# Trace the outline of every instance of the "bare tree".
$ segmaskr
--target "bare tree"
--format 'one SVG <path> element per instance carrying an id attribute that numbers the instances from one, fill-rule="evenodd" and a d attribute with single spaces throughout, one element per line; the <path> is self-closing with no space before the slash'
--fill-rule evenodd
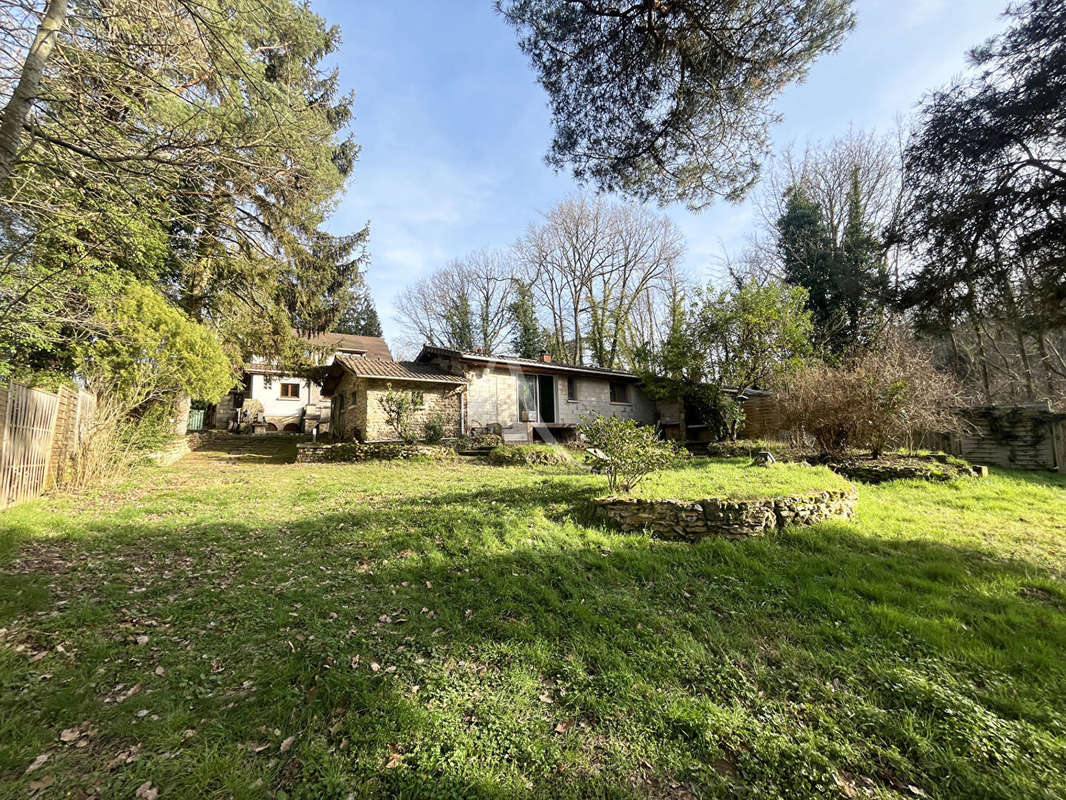
<path id="1" fill-rule="evenodd" d="M 575 197 L 562 202 L 547 214 L 543 223 L 532 226 L 515 247 L 535 297 L 546 316 L 555 354 L 572 363 L 583 364 L 588 359 L 605 368 L 621 366 L 636 342 L 634 319 L 649 315 L 649 299 L 676 279 L 677 266 L 684 249 L 681 234 L 668 218 L 629 204 L 609 204 L 600 198 Z"/>
<path id="2" fill-rule="evenodd" d="M 22 130 L 28 116 L 33 99 L 38 91 L 45 67 L 67 13 L 67 0 L 48 0 L 35 37 L 28 47 L 17 82 L 0 119 L 0 189 L 5 188 L 17 159 Z"/>
<path id="3" fill-rule="evenodd" d="M 397 303 L 401 323 L 409 337 L 422 343 L 461 349 L 477 347 L 487 354 L 500 352 L 510 333 L 512 326 L 510 307 L 515 276 L 515 267 L 510 251 L 481 250 L 471 254 L 461 260 L 454 260 L 422 280 L 408 287 L 400 294 Z"/>
<path id="4" fill-rule="evenodd" d="M 809 143 L 800 151 L 790 146 L 773 160 L 755 202 L 759 228 L 740 257 L 726 257 L 729 275 L 741 274 L 757 280 L 782 277 L 780 258 L 776 245 L 777 223 L 786 210 L 786 194 L 790 188 L 799 187 L 820 208 L 832 247 L 840 247 L 848 223 L 849 197 L 854 179 L 858 179 L 860 208 L 863 224 L 883 241 L 890 242 L 901 212 L 902 188 L 902 125 L 888 134 L 851 129 L 844 135 L 823 143 Z M 886 244 L 886 256 L 897 283 L 901 256 L 900 249 Z"/>

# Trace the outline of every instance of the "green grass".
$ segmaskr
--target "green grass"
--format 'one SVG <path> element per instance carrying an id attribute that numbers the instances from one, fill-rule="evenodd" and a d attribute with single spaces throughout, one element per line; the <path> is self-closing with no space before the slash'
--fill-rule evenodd
<path id="1" fill-rule="evenodd" d="M 749 458 L 697 459 L 686 467 L 652 475 L 638 484 L 633 496 L 652 498 L 667 498 L 681 500 L 696 500 L 714 497 L 745 499 L 799 495 L 830 489 L 838 490 L 849 488 L 849 482 L 825 467 L 814 467 L 802 464 L 778 462 L 768 467 L 753 467 Z"/>
<path id="2" fill-rule="evenodd" d="M 113 490 L 33 502 L 0 515 L 0 797 L 27 797 L 32 781 L 55 780 L 33 797 L 131 797 L 148 780 L 162 798 L 345 798 L 349 797 L 650 798 L 1062 798 L 1066 776 L 1066 480 L 1044 474 L 996 472 L 988 480 L 861 486 L 856 519 L 741 541 L 667 542 L 606 529 L 583 510 L 605 488 L 602 476 L 442 462 L 286 465 L 265 440 L 239 456 L 204 452 L 165 470 L 149 470 Z M 25 776 L 28 765 L 46 753 L 44 766 Z"/>

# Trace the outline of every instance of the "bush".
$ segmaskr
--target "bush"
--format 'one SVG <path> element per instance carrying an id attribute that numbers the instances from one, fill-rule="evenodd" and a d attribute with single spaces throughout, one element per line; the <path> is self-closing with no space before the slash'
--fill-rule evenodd
<path id="1" fill-rule="evenodd" d="M 571 453 L 561 446 L 555 445 L 537 445 L 504 445 L 494 448 L 489 455 L 489 462 L 495 465 L 560 465 L 573 464 L 575 460 Z"/>
<path id="2" fill-rule="evenodd" d="M 585 418 L 578 430 L 585 440 L 591 467 L 607 475 L 609 491 L 613 494 L 620 490 L 625 493 L 632 491 L 646 475 L 677 465 L 687 458 L 687 454 L 676 443 L 660 440 L 652 427 L 639 425 L 635 420 L 604 416 Z"/>
<path id="3" fill-rule="evenodd" d="M 427 444 L 436 445 L 443 441 L 445 437 L 445 421 L 443 413 L 439 410 L 431 414 L 424 424 L 424 430 L 423 434 L 424 440 Z"/>
<path id="4" fill-rule="evenodd" d="M 403 390 L 394 390 L 389 382 L 386 387 L 386 394 L 379 398 L 379 403 L 385 414 L 386 422 L 403 442 L 410 444 L 417 440 L 417 435 L 414 428 L 414 413 L 423 406 L 424 397 L 422 392 Z"/>
<path id="5" fill-rule="evenodd" d="M 132 468 L 146 461 L 151 454 L 164 449 L 177 437 L 172 416 L 173 408 L 159 402 L 131 416 L 121 400 L 111 397 L 98 401 L 78 447 L 70 456 L 70 469 L 64 471 L 63 485 L 67 488 L 84 488 L 109 481 L 128 474 Z"/>
<path id="6" fill-rule="evenodd" d="M 946 432 L 957 428 L 958 421 L 953 410 L 958 406 L 958 389 L 952 377 L 935 369 L 931 355 L 901 331 L 890 329 L 877 347 L 849 359 L 839 366 L 820 364 L 806 367 L 793 374 L 779 393 L 778 399 L 783 424 L 794 432 L 809 435 L 822 455 L 839 457 L 854 449 L 869 449 L 876 458 L 892 444 L 920 431 Z"/>
<path id="7" fill-rule="evenodd" d="M 503 437 L 495 433 L 481 433 L 477 434 L 468 434 L 456 442 L 456 449 L 460 451 L 472 450 L 476 450 L 484 448 L 495 448 L 503 445 Z"/>

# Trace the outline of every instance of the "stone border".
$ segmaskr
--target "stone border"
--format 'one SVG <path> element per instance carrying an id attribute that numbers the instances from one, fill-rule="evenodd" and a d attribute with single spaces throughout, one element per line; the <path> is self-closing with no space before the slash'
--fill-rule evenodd
<path id="1" fill-rule="evenodd" d="M 709 498 L 697 501 L 611 497 L 600 498 L 594 501 L 599 513 L 623 530 L 632 531 L 648 529 L 659 538 L 694 541 L 711 536 L 738 538 L 763 534 L 788 525 L 811 525 L 834 519 L 847 519 L 852 516 L 857 499 L 855 487 L 844 490 L 830 490 L 794 496 L 749 500 L 730 500 L 726 498 Z"/>
<path id="2" fill-rule="evenodd" d="M 455 450 L 449 447 L 414 443 L 390 442 L 365 443 L 355 442 L 325 443 L 319 442 L 302 442 L 297 444 L 296 463 L 359 462 L 377 460 L 400 460 L 423 457 L 438 459 L 454 458 Z"/>
<path id="3" fill-rule="evenodd" d="M 898 460 L 872 460 L 855 459 L 838 462 L 827 462 L 825 466 L 850 480 L 870 484 L 877 484 L 895 480 L 917 479 L 932 482 L 946 482 L 959 477 L 987 477 L 988 472 L 987 467 L 956 463 L 935 457 L 906 457 Z"/>

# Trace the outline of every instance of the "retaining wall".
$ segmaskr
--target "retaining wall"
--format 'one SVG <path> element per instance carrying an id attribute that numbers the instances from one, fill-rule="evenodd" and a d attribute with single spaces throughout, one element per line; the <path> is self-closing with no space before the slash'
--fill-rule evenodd
<path id="1" fill-rule="evenodd" d="M 809 525 L 832 519 L 846 519 L 852 516 L 857 498 L 855 489 L 831 490 L 796 496 L 749 500 L 731 500 L 723 498 L 709 498 L 697 501 L 686 501 L 616 497 L 603 498 L 594 501 L 600 513 L 623 530 L 650 530 L 660 538 L 694 541 L 710 536 L 737 538 L 762 534 L 787 525 Z"/>

